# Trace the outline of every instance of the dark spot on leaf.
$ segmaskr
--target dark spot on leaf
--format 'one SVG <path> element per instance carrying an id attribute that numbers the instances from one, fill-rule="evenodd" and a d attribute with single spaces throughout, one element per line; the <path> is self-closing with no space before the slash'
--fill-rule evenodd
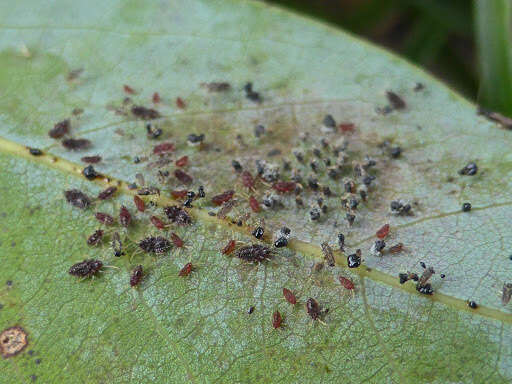
<path id="1" fill-rule="evenodd" d="M 91 142 L 89 140 L 85 139 L 78 139 L 70 138 L 62 141 L 62 144 L 66 149 L 71 150 L 81 150 L 89 148 L 91 146 Z"/>
<path id="2" fill-rule="evenodd" d="M 398 110 L 400 110 L 405 109 L 406 105 L 405 101 L 397 94 L 391 91 L 386 91 L 386 95 L 393 109 Z"/>
<path id="3" fill-rule="evenodd" d="M 85 156 L 81 158 L 81 161 L 87 163 L 94 164 L 98 163 L 102 160 L 101 156 Z"/>
<path id="4" fill-rule="evenodd" d="M 175 147 L 173 143 L 167 142 L 155 146 L 153 149 L 153 153 L 156 154 L 161 154 L 174 151 Z"/>
<path id="5" fill-rule="evenodd" d="M 176 169 L 174 172 L 174 176 L 182 183 L 187 185 L 192 183 L 193 182 L 193 178 L 185 172 L 180 169 Z"/>
<path id="6" fill-rule="evenodd" d="M 161 114 L 157 111 L 153 109 L 135 105 L 131 109 L 132 114 L 138 118 L 145 120 L 149 120 L 159 118 Z"/>
<path id="7" fill-rule="evenodd" d="M 206 88 L 210 92 L 225 92 L 230 90 L 231 89 L 231 85 L 227 82 L 211 82 L 207 83 L 202 83 L 201 85 Z"/>
<path id="8" fill-rule="evenodd" d="M 68 133 L 69 133 L 70 125 L 70 120 L 66 119 L 55 124 L 54 127 L 48 133 L 51 138 L 57 139 L 61 138 Z"/>

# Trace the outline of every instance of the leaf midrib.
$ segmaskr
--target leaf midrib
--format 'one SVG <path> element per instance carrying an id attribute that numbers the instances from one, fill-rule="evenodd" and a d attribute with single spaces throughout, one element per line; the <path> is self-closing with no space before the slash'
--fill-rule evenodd
<path id="1" fill-rule="evenodd" d="M 397 277 L 361 264 L 359 268 L 351 271 L 359 275 L 361 279 L 367 278 L 379 283 L 384 284 L 433 301 L 441 303 L 457 310 L 479 315 L 506 323 L 512 324 L 512 314 L 508 314 L 496 309 L 480 305 L 476 310 L 469 308 L 466 301 L 455 297 L 440 293 L 429 296 L 419 294 L 411 283 L 400 284 Z M 44 153 L 39 156 L 32 156 L 26 147 L 0 136 L 0 152 L 11 154 L 73 175 L 82 178 L 82 166 L 49 153 Z M 199 221 L 213 223 L 246 235 L 251 235 L 251 229 L 245 225 L 240 226 L 232 224 L 228 217 L 220 219 L 216 216 L 209 216 L 206 209 L 192 208 L 187 211 Z M 290 239 L 288 248 L 314 260 L 323 260 L 323 255 L 320 246 L 297 239 Z M 116 186 L 120 192 L 132 196 L 136 195 L 136 191 L 128 189 L 128 182 L 109 176 L 105 175 L 90 181 L 103 186 Z M 339 251 L 335 251 L 336 265 L 347 269 L 347 264 L 345 254 Z M 162 206 L 180 203 L 171 198 L 160 195 L 155 201 Z M 425 221 L 429 218 L 422 218 L 414 223 Z M 495 204 L 488 207 L 482 207 L 479 209 L 493 208 Z M 501 205 L 512 205 L 512 202 L 499 204 Z M 357 244 L 362 243 L 368 239 L 362 239 Z M 455 213 L 447 213 L 446 215 Z"/>

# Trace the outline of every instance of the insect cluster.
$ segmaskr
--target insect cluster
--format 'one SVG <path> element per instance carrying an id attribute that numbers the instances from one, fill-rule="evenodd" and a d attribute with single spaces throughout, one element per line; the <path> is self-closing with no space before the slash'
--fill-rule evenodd
<path id="1" fill-rule="evenodd" d="M 350 138 L 357 134 L 357 126 L 350 122 L 339 122 L 329 113 L 318 121 L 319 138 L 306 132 L 296 137 L 293 149 L 287 154 L 276 148 L 257 158 L 233 158 L 225 170 L 237 181 L 224 190 L 212 190 L 210 180 L 199 180 L 194 171 L 195 153 L 216 147 L 209 133 L 195 132 L 169 142 L 159 120 L 162 116 L 157 109 L 134 103 L 128 96 L 120 107 L 114 109 L 115 113 L 132 118 L 140 123 L 145 136 L 152 143 L 151 152 L 130 157 L 134 164 L 148 163 L 145 169 L 152 171 L 151 178 L 159 180 L 157 185 L 147 185 L 142 171 L 134 176 L 136 180 L 127 187 L 134 192 L 133 205 L 122 205 L 115 209 L 117 214 L 97 211 L 93 215 L 100 227 L 87 237 L 87 244 L 92 247 L 101 247 L 104 239 L 109 238 L 113 256 L 119 257 L 136 251 L 155 256 L 162 256 L 179 249 L 186 249 L 185 242 L 178 234 L 193 222 L 193 210 L 208 207 L 209 215 L 241 227 L 250 227 L 255 243 L 243 245 L 231 239 L 220 251 L 224 256 L 232 255 L 246 263 L 259 264 L 271 260 L 279 249 L 291 244 L 291 229 L 283 225 L 279 230 L 267 223 L 262 218 L 280 210 L 299 212 L 314 226 L 331 224 L 333 215 L 343 212 L 344 224 L 335 222 L 334 226 L 342 225 L 350 231 L 357 227 L 359 219 L 379 187 L 379 162 L 395 164 L 408 154 L 401 146 L 387 141 L 377 147 L 383 159 L 349 149 Z M 58 140 L 68 151 L 82 151 L 90 149 L 92 144 L 89 140 L 75 136 L 72 128 L 76 122 L 73 117 L 58 122 L 48 133 L 51 138 Z M 359 268 L 363 261 L 363 250 L 347 251 L 344 233 L 339 233 L 337 240 L 339 251 L 326 241 L 320 245 L 325 263 L 331 268 L 336 267 L 338 253 L 345 254 L 347 268 Z M 93 198 L 74 188 L 64 192 L 66 202 L 77 208 L 84 210 L 91 209 L 102 202 L 112 200 L 118 192 L 118 187 L 110 185 Z M 385 224 L 375 232 L 377 238 L 368 253 L 378 257 L 400 253 L 405 249 L 403 243 L 389 244 L 390 224 Z M 421 275 L 412 272 L 400 273 L 399 278 L 401 284 L 414 280 L 418 292 L 427 295 L 434 294 L 431 282 L 435 269 L 424 265 Z M 69 270 L 70 274 L 84 278 L 94 276 L 105 266 L 101 260 L 87 259 L 73 265 Z M 85 165 L 81 174 L 87 179 L 93 180 L 102 176 L 99 170 L 104 159 L 99 155 L 91 155 L 80 158 Z M 390 216 L 414 216 L 412 203 L 398 199 L 388 202 Z M 407 109 L 407 102 L 395 92 L 389 91 L 385 94 L 390 104 L 379 111 L 384 114 Z M 327 313 L 314 298 L 308 298 L 305 303 L 306 313 L 315 321 L 321 321 Z M 233 92 L 235 88 L 225 81 L 200 84 L 210 94 Z M 261 124 L 255 124 L 252 142 L 261 143 L 271 137 L 273 131 Z M 262 96 L 249 81 L 242 89 L 246 99 L 253 103 L 263 103 Z M 137 287 L 146 275 L 142 264 L 133 267 L 129 281 L 130 286 Z M 193 276 L 201 274 L 192 262 L 187 262 L 177 274 L 181 277 Z M 339 274 L 338 279 L 344 289 L 355 293 L 355 283 L 349 278 Z M 470 162 L 459 171 L 459 175 L 474 176 L 478 169 L 476 163 Z M 146 236 L 135 240 L 130 237 L 132 228 L 141 225 L 146 229 Z M 275 329 L 283 327 L 284 319 L 277 309 L 272 316 L 272 325 Z M 283 287 L 283 295 L 288 304 L 295 305 L 298 301 L 296 294 Z M 175 203 L 159 207 L 160 195 L 170 195 Z M 188 104 L 178 96 L 175 103 L 178 109 L 186 109 Z M 150 99 L 155 106 L 162 102 L 161 95 L 155 92 Z M 137 91 L 125 84 L 123 90 L 127 96 L 137 95 Z M 512 287 L 503 292 L 503 302 L 511 300 Z M 236 137 L 237 145 L 247 148 L 243 135 Z M 40 157 L 44 152 L 30 147 L 29 154 Z M 462 209 L 465 213 L 471 211 L 471 204 L 465 202 Z"/>

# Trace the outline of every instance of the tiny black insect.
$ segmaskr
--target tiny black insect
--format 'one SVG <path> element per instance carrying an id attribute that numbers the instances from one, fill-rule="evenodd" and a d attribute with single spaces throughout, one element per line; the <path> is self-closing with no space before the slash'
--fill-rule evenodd
<path id="1" fill-rule="evenodd" d="M 349 254 L 351 255 L 347 256 L 347 264 L 349 268 L 356 268 L 360 266 L 361 264 L 361 250 L 359 249 L 353 254 Z"/>
<path id="2" fill-rule="evenodd" d="M 323 122 L 322 122 L 324 126 L 328 128 L 333 129 L 336 127 L 336 122 L 333 117 L 333 116 L 329 114 L 324 117 Z"/>
<path id="3" fill-rule="evenodd" d="M 318 190 L 319 186 L 318 181 L 317 179 L 312 177 L 308 177 L 308 178 L 307 182 L 309 187 L 314 190 Z"/>
<path id="4" fill-rule="evenodd" d="M 260 239 L 263 237 L 264 233 L 264 228 L 262 227 L 257 227 L 252 233 L 252 234 L 255 238 Z"/>
<path id="5" fill-rule="evenodd" d="M 390 207 L 392 211 L 398 211 L 402 205 L 397 201 L 393 201 L 390 203 Z"/>
<path id="6" fill-rule="evenodd" d="M 293 153 L 296 158 L 298 162 L 302 163 L 304 161 L 304 157 L 303 153 L 298 151 L 294 151 Z"/>
<path id="7" fill-rule="evenodd" d="M 405 204 L 401 201 L 392 201 L 390 204 L 391 213 L 395 214 L 396 215 L 404 215 L 411 214 L 411 205 L 407 203 Z"/>
<path id="8" fill-rule="evenodd" d="M 338 168 L 334 167 L 330 168 L 329 167 L 328 174 L 329 178 L 333 179 L 337 179 L 339 176 L 339 172 Z"/>
<path id="9" fill-rule="evenodd" d="M 281 233 L 285 236 L 289 236 L 291 232 L 291 230 L 287 227 L 282 227 L 280 230 Z"/>
<path id="10" fill-rule="evenodd" d="M 339 233 L 338 236 L 338 242 L 340 250 L 343 251 L 344 249 L 345 241 L 345 237 L 343 233 Z"/>
<path id="11" fill-rule="evenodd" d="M 198 134 L 200 135 L 194 134 L 189 134 L 187 137 L 187 142 L 191 145 L 197 145 L 203 142 L 205 137 L 205 135 L 203 134 Z"/>
<path id="12" fill-rule="evenodd" d="M 372 246 L 370 251 L 373 255 L 378 256 L 382 256 L 382 250 L 385 248 L 386 244 L 384 240 L 376 240 L 374 244 Z"/>
<path id="13" fill-rule="evenodd" d="M 199 186 L 198 191 L 198 196 L 199 198 L 203 198 L 205 197 L 205 193 L 204 188 L 203 186 Z"/>
<path id="14" fill-rule="evenodd" d="M 232 160 L 231 164 L 232 164 L 233 167 L 236 172 L 241 172 L 243 169 L 240 163 L 236 160 Z"/>
<path id="15" fill-rule="evenodd" d="M 474 301 L 470 301 L 469 300 L 468 305 L 471 309 L 476 309 L 478 308 L 478 304 Z"/>
<path id="16" fill-rule="evenodd" d="M 195 192 L 193 191 L 187 191 L 187 195 L 186 193 L 187 198 L 192 199 L 196 198 L 195 197 Z"/>
<path id="17" fill-rule="evenodd" d="M 457 172 L 461 175 L 467 175 L 472 176 L 476 174 L 478 170 L 476 163 L 472 162 L 471 162 Z"/>
<path id="18" fill-rule="evenodd" d="M 103 264 L 100 260 L 88 259 L 77 263 L 71 266 L 68 272 L 72 275 L 82 277 L 88 277 L 92 276 L 98 272 L 102 268 Z"/>
<path id="19" fill-rule="evenodd" d="M 356 216 L 352 214 L 348 213 L 347 213 L 345 217 L 345 218 L 347 221 L 350 227 L 351 226 L 352 226 L 355 220 Z"/>
<path id="20" fill-rule="evenodd" d="M 472 204 L 465 202 L 462 206 L 462 210 L 463 212 L 467 212 L 471 211 L 472 206 L 470 205 Z"/>
<path id="21" fill-rule="evenodd" d="M 390 149 L 390 156 L 393 158 L 399 158 L 401 155 L 402 151 L 401 147 L 397 146 Z"/>
<path id="22" fill-rule="evenodd" d="M 350 198 L 347 204 L 348 208 L 352 210 L 356 209 L 359 203 L 359 201 L 355 198 Z"/>
<path id="23" fill-rule="evenodd" d="M 419 278 L 417 274 L 408 272 L 409 273 L 400 273 L 399 276 L 400 284 L 404 284 L 406 282 L 410 280 L 417 281 L 419 280 Z"/>
<path id="24" fill-rule="evenodd" d="M 367 194 L 367 190 L 366 190 L 362 188 L 359 190 L 359 194 L 360 194 L 362 200 L 366 202 L 367 200 L 368 195 Z"/>
<path id="25" fill-rule="evenodd" d="M 246 98 L 254 102 L 260 103 L 262 101 L 261 97 L 259 93 L 254 91 L 252 82 L 249 82 L 245 84 L 244 89 L 246 96 Z"/>
<path id="26" fill-rule="evenodd" d="M 246 261 L 259 263 L 271 258 L 274 255 L 271 249 L 265 246 L 257 244 L 253 244 L 251 245 L 245 246 L 238 249 L 235 254 L 239 258 Z"/>
<path id="27" fill-rule="evenodd" d="M 29 153 L 34 156 L 39 156 L 43 154 L 42 150 L 41 150 L 37 148 L 35 148 L 29 147 L 28 150 L 29 148 Z"/>
<path id="28" fill-rule="evenodd" d="M 332 196 L 332 192 L 330 188 L 328 186 L 324 186 L 322 189 L 322 193 L 327 197 L 328 197 Z"/>
<path id="29" fill-rule="evenodd" d="M 124 255 L 124 253 L 122 250 L 122 244 L 119 233 L 118 232 L 114 232 L 113 237 L 112 235 L 111 245 L 114 251 L 114 256 L 117 257 Z"/>
<path id="30" fill-rule="evenodd" d="M 88 165 L 90 166 L 85 167 L 82 172 L 83 174 L 87 179 L 92 180 L 99 176 L 99 175 L 96 171 L 92 165 Z"/>
<path id="31" fill-rule="evenodd" d="M 423 90 L 425 87 L 423 83 L 419 82 L 417 82 L 414 88 L 414 91 L 417 92 Z"/>
<path id="32" fill-rule="evenodd" d="M 154 127 L 150 124 L 152 123 L 147 123 L 146 126 L 146 130 L 148 138 L 153 139 L 157 139 L 163 132 L 163 130 L 162 129 L 157 127 L 153 128 Z"/>
<path id="33" fill-rule="evenodd" d="M 283 237 L 279 237 L 274 243 L 274 246 L 277 248 L 284 247 L 288 245 L 288 241 L 286 237 L 282 236 Z"/>
<path id="34" fill-rule="evenodd" d="M 255 308 L 254 306 L 251 306 L 248 311 L 248 314 L 252 314 L 254 312 Z"/>
<path id="35" fill-rule="evenodd" d="M 432 295 L 434 291 L 431 285 L 428 281 L 432 276 L 435 272 L 434 268 L 430 267 L 427 268 L 424 262 L 420 262 L 420 265 L 424 268 L 424 272 L 422 273 L 421 277 L 419 277 L 416 287 L 417 291 L 423 294 L 430 295 Z"/>
<path id="36" fill-rule="evenodd" d="M 363 178 L 363 183 L 368 186 L 370 186 L 373 181 L 374 181 L 376 177 L 374 176 L 368 175 Z"/>
<path id="37" fill-rule="evenodd" d="M 425 283 L 427 284 L 417 284 L 416 286 L 416 290 L 420 293 L 427 295 L 432 295 L 434 292 L 432 287 L 430 283 Z"/>
<path id="38" fill-rule="evenodd" d="M 310 214 L 310 219 L 313 221 L 318 221 L 320 218 L 320 214 L 321 216 L 320 210 L 318 208 L 314 208 L 309 212 Z"/>
<path id="39" fill-rule="evenodd" d="M 265 134 L 265 127 L 262 125 L 256 125 L 254 129 L 254 135 L 258 138 Z"/>

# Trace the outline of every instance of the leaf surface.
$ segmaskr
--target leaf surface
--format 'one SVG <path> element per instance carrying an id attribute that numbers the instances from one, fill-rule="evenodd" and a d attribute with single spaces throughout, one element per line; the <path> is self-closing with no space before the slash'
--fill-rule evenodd
<path id="1" fill-rule="evenodd" d="M 19 355 L 0 360 L 6 382 L 339 382 L 496 382 L 511 380 L 511 308 L 501 304 L 501 287 L 510 280 L 511 133 L 477 115 L 476 108 L 421 71 L 399 59 L 343 33 L 263 4 L 234 1 L 147 2 L 115 1 L 42 4 L 28 1 L 0 5 L 0 192 L 3 200 L 0 210 L 0 331 L 16 325 L 27 331 L 29 344 Z M 254 266 L 220 252 L 230 239 L 251 244 L 250 230 L 263 222 L 269 244 L 283 225 L 291 228 L 293 238 L 268 261 Z M 193 201 L 193 225 L 159 230 L 149 222 L 152 214 L 166 220 L 161 207 L 172 204 L 171 190 L 196 189 L 203 184 L 207 197 Z M 368 155 L 378 163 L 367 172 L 376 177 L 368 191 L 368 202 L 360 201 L 353 226 L 348 226 L 341 203 L 348 177 L 361 186 L 361 179 L 353 176 L 353 162 L 365 162 Z M 304 206 L 297 206 L 294 193 L 281 195 L 271 188 L 274 181 L 257 178 L 256 159 L 279 166 L 279 181 L 290 181 L 294 172 L 301 173 Z M 105 229 L 106 237 L 99 247 L 88 247 L 85 240 L 99 225 L 93 214 L 99 210 L 117 216 L 121 205 L 128 207 L 135 221 L 127 230 L 117 225 Z M 141 253 L 136 243 L 148 235 L 169 237 L 174 230 L 187 245 L 157 257 Z M 420 260 L 435 268 L 433 296 L 418 295 L 412 282 L 400 286 L 397 273 L 407 271 L 421 273 Z M 94 197 L 109 184 L 120 187 L 113 200 L 95 201 L 87 211 L 69 206 L 62 191 L 77 188 Z M 92 147 L 83 151 L 69 151 L 47 134 L 55 123 L 70 118 L 71 137 L 91 140 Z M 100 258 L 108 267 L 92 281 L 79 281 L 67 273 L 70 265 L 86 258 Z M 144 174 L 146 186 L 160 187 L 161 197 L 146 197 L 147 212 L 137 213 L 128 183 L 137 182 L 136 173 Z M 377 229 L 389 222 L 388 247 L 402 241 L 404 252 L 374 257 L 370 252 Z M 145 122 L 131 114 L 133 104 L 156 109 L 161 116 L 150 123 L 164 132 L 157 140 L 147 138 Z M 232 188 L 237 204 L 224 221 L 207 213 L 220 211 L 210 198 Z M 347 254 L 361 247 L 365 264 L 356 270 L 347 270 L 345 255 L 336 250 L 337 233 L 345 233 Z M 109 176 L 92 182 L 81 176 L 83 156 L 102 155 L 97 171 Z M 282 206 L 252 214 L 247 201 L 251 194 L 262 203 L 268 193 L 277 195 Z M 309 318 L 303 305 L 310 296 L 329 309 L 324 325 Z M 328 242 L 334 248 L 337 266 L 314 272 L 313 264 L 322 261 L 321 242 Z M 333 150 L 345 143 L 347 159 L 336 180 L 327 175 L 336 160 Z M 253 190 L 247 189 L 230 164 L 235 159 L 257 179 Z M 190 162 L 182 168 L 194 181 L 186 186 L 175 177 L 175 160 L 186 155 Z M 127 254 L 114 258 L 109 242 L 114 231 L 121 233 Z M 413 214 L 400 216 L 390 214 L 391 200 L 410 201 Z M 406 109 L 381 113 L 390 104 L 385 92 L 393 91 L 406 102 Z M 147 273 L 138 288 L 129 288 L 129 273 L 139 263 Z M 347 128 L 326 133 L 322 123 L 327 113 Z M 321 196 L 328 208 L 317 223 L 309 215 Z M 175 151 L 163 157 L 154 154 L 154 145 L 172 141 Z M 473 160 L 479 166 L 476 176 L 459 175 L 457 171 Z M 333 195 L 327 197 L 308 186 L 308 178 L 317 178 L 320 188 L 329 187 Z M 228 91 L 211 92 L 205 84 L 216 81 L 230 83 Z M 299 302 L 293 307 L 282 296 L 283 287 L 293 290 Z M 202 147 L 187 145 L 189 134 L 206 135 Z M 282 329 L 272 329 L 272 314 L 278 309 L 284 318 Z M 251 81 L 262 102 L 248 99 L 244 86 Z M 337 280 L 340 274 L 354 281 L 355 292 L 347 291 Z M 177 274 L 188 261 L 197 267 L 186 279 Z M 25 146 L 43 149 L 43 156 L 31 156 Z M 390 150 L 400 145 L 402 156 L 392 159 Z M 260 138 L 254 134 L 257 124 L 266 127 Z M 471 202 L 473 210 L 462 213 L 462 203 Z M 472 311 L 465 301 L 475 300 L 480 307 Z M 304 165 L 292 153 L 304 153 Z M 155 91 L 160 95 L 160 103 L 151 102 Z M 164 182 L 158 171 L 170 171 Z M 176 98 L 184 100 L 185 108 L 178 107 Z M 155 161 L 171 159 L 160 168 Z"/>

